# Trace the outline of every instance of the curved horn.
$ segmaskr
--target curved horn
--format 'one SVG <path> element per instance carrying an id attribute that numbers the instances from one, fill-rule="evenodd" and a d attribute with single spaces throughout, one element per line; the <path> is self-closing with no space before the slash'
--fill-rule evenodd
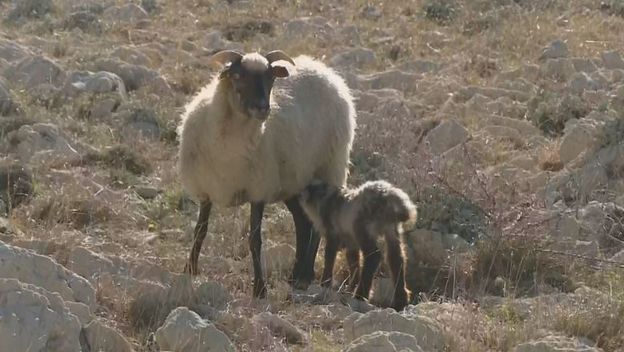
<path id="1" fill-rule="evenodd" d="M 283 60 L 287 61 L 293 65 L 295 65 L 294 61 L 287 54 L 280 50 L 275 50 L 266 54 L 265 57 L 268 60 L 269 64 L 275 61 L 282 60 Z"/>
<path id="2" fill-rule="evenodd" d="M 243 54 L 239 52 L 232 50 L 222 50 L 213 55 L 210 60 L 213 62 L 218 63 L 222 65 L 241 59 L 243 56 Z"/>

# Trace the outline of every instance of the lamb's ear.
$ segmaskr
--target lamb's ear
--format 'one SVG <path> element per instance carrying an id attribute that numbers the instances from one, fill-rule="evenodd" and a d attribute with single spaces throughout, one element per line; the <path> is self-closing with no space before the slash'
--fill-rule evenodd
<path id="1" fill-rule="evenodd" d="M 271 65 L 272 72 L 274 77 L 283 78 L 288 77 L 290 74 L 287 68 L 283 66 L 277 65 Z"/>

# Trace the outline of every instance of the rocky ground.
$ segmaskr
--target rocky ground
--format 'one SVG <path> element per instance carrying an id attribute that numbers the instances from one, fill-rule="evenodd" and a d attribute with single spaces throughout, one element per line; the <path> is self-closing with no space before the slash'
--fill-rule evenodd
<path id="1" fill-rule="evenodd" d="M 0 346 L 10 351 L 221 351 L 225 350 L 364 351 L 624 351 L 624 36 L 624 3 L 620 0 L 416 0 L 379 2 L 196 0 L 13 0 L 0 3 Z M 406 245 L 408 286 L 420 294 L 420 303 L 399 314 L 387 308 L 391 286 L 384 270 L 376 280 L 370 305 L 355 302 L 344 295 L 320 296 L 318 285 L 305 292 L 291 292 L 286 282 L 294 260 L 292 219 L 280 204 L 267 209 L 263 261 L 269 279 L 269 298 L 263 301 L 251 299 L 251 268 L 247 247 L 248 208 L 216 209 L 199 263 L 202 274 L 193 280 L 180 274 L 190 248 L 197 206 L 186 197 L 176 176 L 176 126 L 184 104 L 215 72 L 208 62 L 211 54 L 223 48 L 266 51 L 279 48 L 293 55 L 312 54 L 343 74 L 357 99 L 358 126 L 350 183 L 383 177 L 404 188 L 419 205 L 419 220 Z M 338 279 L 344 276 L 344 258 L 338 257 Z"/>

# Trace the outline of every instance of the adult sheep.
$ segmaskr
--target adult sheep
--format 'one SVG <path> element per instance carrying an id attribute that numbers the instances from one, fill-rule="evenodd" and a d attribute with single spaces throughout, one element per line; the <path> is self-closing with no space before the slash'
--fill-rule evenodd
<path id="1" fill-rule="evenodd" d="M 249 242 L 254 272 L 254 297 L 266 297 L 266 288 L 260 260 L 261 246 L 261 227 L 264 205 L 283 201 L 293 217 L 296 233 L 296 257 L 290 284 L 296 287 L 306 287 L 314 278 L 314 263 L 319 243 L 319 238 L 298 202 L 298 195 L 315 177 L 340 187 L 346 183 L 349 159 L 356 123 L 353 99 L 343 79 L 323 64 L 304 55 L 292 59 L 282 51 L 273 51 L 263 56 L 258 53 L 244 54 L 226 49 L 215 54 L 211 59 L 225 68 L 187 104 L 180 128 L 179 171 L 184 188 L 200 203 L 199 217 L 194 232 L 194 242 L 185 270 L 193 275 L 198 274 L 198 259 L 202 244 L 207 232 L 209 215 L 213 204 L 224 206 L 236 206 L 251 203 Z"/>

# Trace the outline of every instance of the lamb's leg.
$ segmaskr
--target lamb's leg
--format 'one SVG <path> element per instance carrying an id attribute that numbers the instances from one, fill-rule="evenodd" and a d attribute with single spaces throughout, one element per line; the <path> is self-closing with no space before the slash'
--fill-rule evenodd
<path id="1" fill-rule="evenodd" d="M 381 254 L 374 238 L 374 237 L 365 232 L 360 231 L 359 236 L 357 239 L 362 251 L 364 257 L 363 262 L 363 266 L 361 270 L 360 280 L 355 293 L 355 297 L 359 299 L 368 299 L 369 294 L 374 274 L 377 270 L 381 260 Z"/>
<path id="2" fill-rule="evenodd" d="M 353 292 L 356 286 L 359 282 L 359 278 L 360 274 L 359 270 L 360 262 L 360 256 L 359 249 L 347 249 L 346 256 L 349 268 L 349 273 L 350 277 L 348 286 L 349 292 Z"/>
<path id="3" fill-rule="evenodd" d="M 251 203 L 250 228 L 249 244 L 252 257 L 252 261 L 254 272 L 254 281 L 253 296 L 259 298 L 266 298 L 267 291 L 263 275 L 261 263 L 261 250 L 262 244 L 261 229 L 264 207 L 264 203 L 260 202 L 258 203 Z"/>
<path id="4" fill-rule="evenodd" d="M 203 242 L 207 234 L 209 217 L 212 205 L 211 201 L 203 201 L 200 205 L 198 220 L 194 230 L 194 242 L 190 254 L 189 261 L 185 264 L 184 272 L 192 275 L 196 275 L 199 273 L 198 266 L 198 260 Z"/>
<path id="5" fill-rule="evenodd" d="M 305 214 L 300 204 L 297 195 L 287 200 L 285 204 L 292 215 L 294 221 L 296 233 L 296 253 L 295 262 L 292 275 L 289 283 L 295 288 L 302 289 L 306 289 L 314 278 L 314 263 L 318 249 L 320 237 L 313 227 L 312 224 Z"/>
<path id="6" fill-rule="evenodd" d="M 404 262 L 400 246 L 400 242 L 397 236 L 391 234 L 385 236 L 386 242 L 386 261 L 390 269 L 394 284 L 394 294 L 392 306 L 396 311 L 401 311 L 408 304 L 407 294 L 405 289 L 404 268 Z"/>
<path id="7" fill-rule="evenodd" d="M 324 260 L 324 269 L 322 277 L 321 286 L 331 288 L 333 280 L 333 270 L 337 253 L 338 247 L 338 243 L 335 239 L 335 237 L 331 235 L 326 236 L 326 240 Z"/>

